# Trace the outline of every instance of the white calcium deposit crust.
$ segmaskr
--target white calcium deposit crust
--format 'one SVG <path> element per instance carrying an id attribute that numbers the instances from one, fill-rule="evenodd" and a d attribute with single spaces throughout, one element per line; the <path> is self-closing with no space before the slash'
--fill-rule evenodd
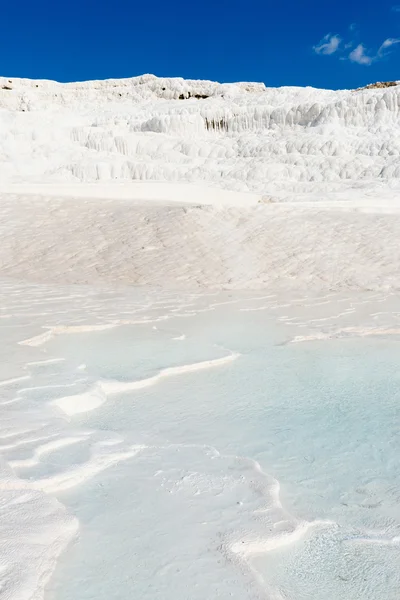
<path id="1" fill-rule="evenodd" d="M 398 185 L 400 176 L 400 86 L 378 89 L 332 91 L 297 87 L 269 88 L 260 83 L 223 84 L 144 75 L 129 79 L 62 84 L 50 81 L 0 78 L 0 179 L 3 185 L 10 182 L 97 182 L 145 180 L 202 183 L 232 190 L 254 192 L 272 199 L 292 199 L 293 195 L 319 198 L 321 193 L 334 195 L 352 188 L 363 196 L 382 188 L 383 184 Z"/>

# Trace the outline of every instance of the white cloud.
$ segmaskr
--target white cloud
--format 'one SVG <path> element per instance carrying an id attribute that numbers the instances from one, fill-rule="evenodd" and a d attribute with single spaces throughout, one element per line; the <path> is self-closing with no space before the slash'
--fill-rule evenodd
<path id="1" fill-rule="evenodd" d="M 334 54 L 338 50 L 342 40 L 341 40 L 340 36 L 331 34 L 327 34 L 315 47 L 314 45 L 314 51 L 318 54 L 329 55 Z"/>
<path id="2" fill-rule="evenodd" d="M 394 5 L 393 7 L 392 5 L 392 10 L 395 12 L 400 12 L 400 5 Z"/>
<path id="3" fill-rule="evenodd" d="M 378 55 L 380 56 L 384 54 L 386 52 L 383 52 L 392 46 L 397 44 L 400 43 L 400 38 L 387 38 L 382 44 L 378 51 Z"/>
<path id="4" fill-rule="evenodd" d="M 369 66 L 376 62 L 382 60 L 390 54 L 393 49 L 392 47 L 400 43 L 400 38 L 389 38 L 385 39 L 377 51 L 374 53 L 368 50 L 363 43 L 358 43 L 357 38 L 357 24 L 351 24 L 348 29 L 353 33 L 351 41 L 344 40 L 337 34 L 327 34 L 322 39 L 313 49 L 317 54 L 324 55 L 332 55 L 338 52 L 340 60 L 349 60 L 360 65 Z M 400 13 L 400 4 L 398 7 Z"/>
<path id="5" fill-rule="evenodd" d="M 387 38 L 381 45 L 375 55 L 368 55 L 365 48 L 363 44 L 359 44 L 349 55 L 349 60 L 359 64 L 368 66 L 375 62 L 379 61 L 389 54 L 389 48 L 399 43 L 400 43 L 400 39 L 392 38 Z"/>
<path id="6" fill-rule="evenodd" d="M 349 55 L 349 60 L 357 63 L 361 65 L 367 65 L 367 66 L 371 65 L 375 58 L 367 55 L 366 50 L 363 44 L 359 44 Z"/>

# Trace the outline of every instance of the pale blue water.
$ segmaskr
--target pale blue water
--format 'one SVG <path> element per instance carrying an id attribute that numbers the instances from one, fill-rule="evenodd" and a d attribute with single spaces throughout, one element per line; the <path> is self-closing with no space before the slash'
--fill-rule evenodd
<path id="1" fill-rule="evenodd" d="M 397 338 L 342 339 L 286 345 L 287 331 L 274 325 L 265 312 L 244 313 L 222 307 L 216 311 L 157 324 L 158 331 L 148 326 L 126 326 L 114 330 L 59 337 L 48 345 L 48 351 L 65 357 L 75 364 L 85 363 L 91 377 L 126 381 L 148 377 L 163 368 L 222 357 L 230 350 L 242 353 L 238 360 L 222 367 L 166 378 L 152 387 L 109 398 L 104 405 L 91 413 L 74 417 L 75 426 L 118 433 L 127 443 L 148 445 L 147 451 L 106 471 L 83 486 L 58 496 L 81 520 L 81 536 L 62 559 L 48 589 L 46 600 L 92 600 L 238 598 L 266 597 L 295 600 L 314 598 L 325 600 L 398 600 L 400 585 L 400 348 Z M 279 481 L 282 506 L 296 520 L 330 522 L 310 529 L 303 537 L 281 548 L 250 557 L 257 576 L 232 562 L 225 550 L 238 531 L 258 530 L 263 540 L 270 535 L 258 512 L 263 501 L 246 466 L 243 476 L 232 461 L 232 455 L 257 460 L 265 473 Z M 234 489 L 250 488 L 237 502 Z M 171 339 L 183 331 L 187 338 L 181 341 Z M 211 457 L 209 446 L 217 450 L 221 458 Z"/>

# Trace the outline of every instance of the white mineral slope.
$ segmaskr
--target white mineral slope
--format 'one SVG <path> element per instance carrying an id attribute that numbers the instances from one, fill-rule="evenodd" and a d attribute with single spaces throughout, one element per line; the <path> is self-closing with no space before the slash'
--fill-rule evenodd
<path id="1" fill-rule="evenodd" d="M 0 194 L 0 277 L 49 283 L 145 285 L 178 289 L 247 289 L 336 291 L 343 290 L 400 290 L 400 212 L 387 213 L 371 205 L 362 209 L 355 207 L 290 204 L 261 204 L 245 208 L 171 204 L 71 198 Z"/>
<path id="2" fill-rule="evenodd" d="M 276 89 L 253 83 L 220 84 L 211 82 L 159 78 L 147 75 L 130 79 L 63 84 L 55 82 L 0 78 L 0 276 L 44 282 L 133 284 L 180 288 L 243 289 L 271 288 L 331 290 L 400 289 L 400 203 L 400 85 L 382 89 L 332 91 L 289 87 Z"/>
<path id="3" fill-rule="evenodd" d="M 255 83 L 220 84 L 207 81 L 189 81 L 144 75 L 130 79 L 61 84 L 55 82 L 8 78 L 0 78 L 0 180 L 3 187 L 9 183 L 64 183 L 150 180 L 204 184 L 239 191 L 249 191 L 274 199 L 322 199 L 339 197 L 345 199 L 354 192 L 360 197 L 400 190 L 400 85 L 385 89 L 331 91 L 308 88 L 285 87 L 276 89 Z"/>

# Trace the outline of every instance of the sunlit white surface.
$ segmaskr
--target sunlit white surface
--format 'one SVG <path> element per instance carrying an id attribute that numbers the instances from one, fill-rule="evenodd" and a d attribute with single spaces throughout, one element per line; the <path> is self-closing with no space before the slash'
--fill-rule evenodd
<path id="1" fill-rule="evenodd" d="M 309 199 L 374 197 L 387 187 L 392 196 L 399 190 L 400 167 L 399 117 L 400 85 L 384 89 L 334 91 L 291 87 L 269 88 L 257 83 L 224 84 L 145 75 L 129 79 L 60 84 L 55 82 L 0 77 L 0 122 L 2 131 L 0 172 L 2 184 L 17 183 L 48 183 L 160 181 L 203 184 L 245 192 L 253 192 L 274 200 Z"/>
<path id="2" fill-rule="evenodd" d="M 397 599 L 400 525 L 398 507 L 400 488 L 398 418 L 398 344 L 399 314 L 397 297 L 381 294 L 278 297 L 272 294 L 178 294 L 162 292 L 2 285 L 2 336 L 4 340 L 0 388 L 3 520 L 7 527 L 0 550 L 4 598 L 40 598 L 59 600 L 103 598 L 269 598 L 302 599 L 318 594 L 323 599 Z M 55 561 L 69 543 L 54 572 Z"/>

